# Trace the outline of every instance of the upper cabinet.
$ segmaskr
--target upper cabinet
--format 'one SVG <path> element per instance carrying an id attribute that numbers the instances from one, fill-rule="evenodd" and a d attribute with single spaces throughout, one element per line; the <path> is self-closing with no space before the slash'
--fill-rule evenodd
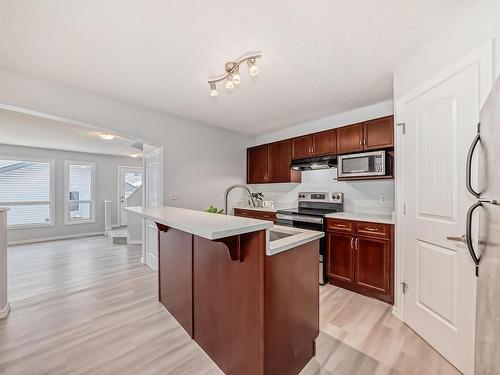
<path id="1" fill-rule="evenodd" d="M 388 116 L 386 117 L 365 122 L 364 123 L 364 150 L 371 150 L 385 148 L 390 148 L 394 147 L 394 121 L 393 116 Z"/>
<path id="2" fill-rule="evenodd" d="M 296 171 L 291 169 L 292 151 L 292 140 L 286 140 L 247 149 L 247 184 L 270 183 L 301 182 L 301 171 Z"/>
<path id="3" fill-rule="evenodd" d="M 254 183 L 252 184 L 261 183 L 266 183 L 268 172 L 268 145 L 262 145 L 247 149 L 247 183 Z"/>
<path id="4" fill-rule="evenodd" d="M 356 124 L 342 127 L 337 129 L 337 152 L 340 154 L 351 153 L 363 151 L 363 123 L 358 123 L 360 124 Z"/>
<path id="5" fill-rule="evenodd" d="M 388 116 L 386 117 L 372 120 L 357 124 L 342 127 L 337 129 L 337 153 L 340 154 L 352 153 L 364 151 L 381 149 L 394 147 L 394 133 L 393 116 Z"/>
<path id="6" fill-rule="evenodd" d="M 337 130 L 334 129 L 298 137 L 292 139 L 292 159 L 298 159 L 328 155 L 337 154 Z"/>
<path id="7" fill-rule="evenodd" d="M 268 144 L 258 146 L 247 149 L 247 184 L 301 182 L 301 171 L 291 170 L 291 161 L 299 159 L 360 152 L 371 150 L 394 148 L 393 115 L 387 117 L 371 120 L 338 128 L 310 134 Z"/>

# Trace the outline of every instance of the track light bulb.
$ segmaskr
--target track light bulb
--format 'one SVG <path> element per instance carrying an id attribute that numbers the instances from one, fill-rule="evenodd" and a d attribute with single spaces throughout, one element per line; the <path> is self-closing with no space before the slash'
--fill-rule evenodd
<path id="1" fill-rule="evenodd" d="M 234 71 L 232 75 L 232 80 L 235 85 L 239 85 L 241 83 L 241 79 L 239 71 L 239 66 L 237 65 L 234 69 Z"/>
<path id="2" fill-rule="evenodd" d="M 230 75 L 228 75 L 226 85 L 226 89 L 230 90 L 234 89 L 233 77 Z"/>
<path id="3" fill-rule="evenodd" d="M 216 87 L 216 83 L 214 82 L 210 82 L 210 96 L 212 96 L 213 97 L 218 95 L 218 93 Z"/>
<path id="4" fill-rule="evenodd" d="M 247 61 L 247 64 L 249 68 L 250 74 L 253 78 L 254 77 L 258 75 L 260 70 L 256 64 L 255 63 L 255 59 L 251 59 Z"/>

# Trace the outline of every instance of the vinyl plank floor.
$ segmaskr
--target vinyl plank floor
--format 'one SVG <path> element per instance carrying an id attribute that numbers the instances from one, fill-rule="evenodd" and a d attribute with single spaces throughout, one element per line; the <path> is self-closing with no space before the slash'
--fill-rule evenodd
<path id="1" fill-rule="evenodd" d="M 140 263 L 141 246 L 113 244 L 110 239 L 103 237 L 92 237 L 9 247 L 9 298 L 12 310 L 9 316 L 0 322 L 0 374 L 124 374 L 141 374 L 210 375 L 223 374 L 220 370 L 157 301 L 157 273 Z M 317 356 L 302 370 L 303 375 L 320 374 L 459 374 L 459 372 L 408 327 L 393 316 L 389 305 L 327 284 L 320 289 L 320 320 L 321 332 L 317 344 Z"/>

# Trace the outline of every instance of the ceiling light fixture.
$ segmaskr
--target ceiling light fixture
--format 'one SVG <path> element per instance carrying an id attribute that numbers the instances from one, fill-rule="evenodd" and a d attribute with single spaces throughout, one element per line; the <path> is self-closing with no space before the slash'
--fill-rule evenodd
<path id="1" fill-rule="evenodd" d="M 143 156 L 143 154 L 141 153 L 129 153 L 129 156 L 132 158 L 138 158 Z"/>
<path id="2" fill-rule="evenodd" d="M 105 140 L 111 140 L 115 138 L 115 136 L 113 134 L 102 132 L 103 133 L 99 133 L 99 137 Z"/>
<path id="3" fill-rule="evenodd" d="M 210 79 L 208 82 L 210 86 L 210 96 L 217 96 L 217 90 L 216 83 L 219 82 L 226 81 L 225 85 L 226 89 L 230 90 L 234 89 L 235 85 L 239 85 L 241 82 L 240 69 L 240 65 L 245 62 L 247 62 L 251 76 L 254 77 L 258 75 L 260 70 L 256 64 L 256 59 L 263 57 L 260 53 L 259 54 L 246 57 L 237 62 L 229 62 L 225 64 L 225 69 L 226 73 L 222 76 L 214 79 Z"/>

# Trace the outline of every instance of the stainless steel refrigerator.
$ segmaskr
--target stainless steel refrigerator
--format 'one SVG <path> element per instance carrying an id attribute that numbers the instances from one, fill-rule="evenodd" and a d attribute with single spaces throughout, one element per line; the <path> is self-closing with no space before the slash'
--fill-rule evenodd
<path id="1" fill-rule="evenodd" d="M 477 135 L 469 151 L 467 177 L 467 189 L 477 198 L 477 202 L 469 209 L 467 217 L 466 240 L 470 255 L 476 264 L 476 272 L 478 277 L 477 290 L 475 349 L 475 375 L 487 375 L 500 374 L 500 204 L 500 80 L 499 78 L 481 111 Z M 475 152 L 479 158 L 479 178 L 478 184 L 472 184 L 471 179 L 472 160 Z M 474 227 L 479 227 L 479 233 L 474 235 Z M 478 239 L 478 244 L 475 243 L 474 237 Z"/>

